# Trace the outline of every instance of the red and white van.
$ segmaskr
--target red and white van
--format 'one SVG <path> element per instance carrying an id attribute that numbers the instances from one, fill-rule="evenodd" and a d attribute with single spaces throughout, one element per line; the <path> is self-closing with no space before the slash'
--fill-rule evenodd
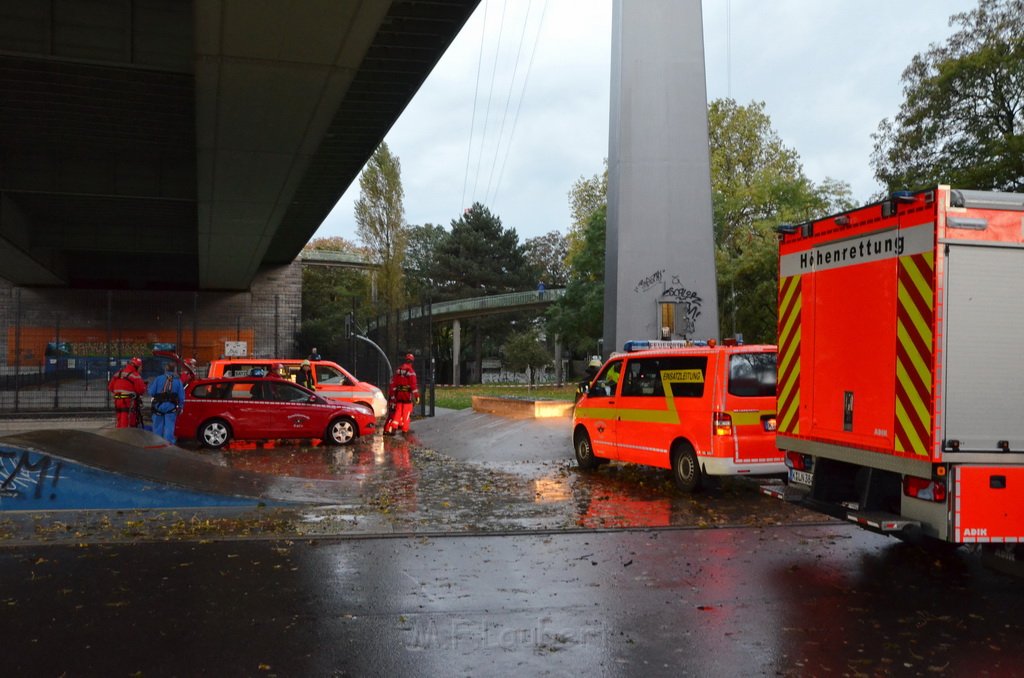
<path id="1" fill-rule="evenodd" d="M 573 415 L 573 441 L 577 462 L 582 469 L 590 469 L 611 459 L 671 469 L 674 481 L 683 491 L 699 490 L 706 476 L 786 473 L 783 455 L 776 449 L 776 346 L 767 345 L 716 345 L 713 340 L 702 346 L 675 341 L 627 341 L 625 353 L 610 357 L 579 399 Z"/>
<path id="2" fill-rule="evenodd" d="M 311 360 L 311 369 L 314 379 L 314 390 L 319 394 L 330 399 L 369 405 L 378 419 L 387 413 L 387 399 L 378 387 L 370 383 L 361 381 L 336 363 L 324 360 Z M 277 359 L 231 358 L 211 360 L 207 378 L 234 377 L 248 377 L 257 374 L 270 374 L 275 364 L 282 364 L 288 373 L 287 378 L 295 381 L 301 368 L 302 359 Z"/>

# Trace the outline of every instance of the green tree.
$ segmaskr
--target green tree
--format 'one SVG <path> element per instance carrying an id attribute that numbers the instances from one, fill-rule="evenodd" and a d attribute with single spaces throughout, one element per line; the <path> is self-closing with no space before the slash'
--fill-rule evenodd
<path id="1" fill-rule="evenodd" d="M 552 364 L 552 357 L 544 345 L 535 329 L 531 329 L 526 331 L 513 334 L 504 344 L 503 349 L 505 360 L 511 370 L 516 371 L 529 370 L 530 386 L 534 386 L 538 369 Z"/>
<path id="2" fill-rule="evenodd" d="M 381 143 L 360 175 L 360 195 L 355 204 L 355 216 L 358 235 L 367 248 L 372 260 L 379 266 L 376 276 L 379 312 L 389 314 L 404 305 L 403 260 L 405 252 L 406 227 L 404 221 L 403 192 L 399 159 L 391 153 L 386 143 Z M 397 352 L 397 335 L 389 325 L 388 340 L 388 349 L 392 355 Z"/>
<path id="3" fill-rule="evenodd" d="M 566 262 L 568 251 L 568 241 L 559 231 L 552 231 L 544 235 L 527 239 L 524 245 L 525 256 L 534 273 L 534 277 L 539 281 L 543 281 L 547 288 L 561 288 L 566 284 L 568 277 L 568 268 Z"/>
<path id="4" fill-rule="evenodd" d="M 568 255 L 569 274 L 565 295 L 547 311 L 548 331 L 557 334 L 574 353 L 593 354 L 596 350 L 598 340 L 603 334 L 605 247 L 607 206 L 601 204 L 590 215 L 579 233 L 579 247 Z"/>
<path id="5" fill-rule="evenodd" d="M 1016 191 L 1024 189 L 1024 13 L 1024 0 L 980 0 L 976 9 L 951 16 L 949 26 L 960 26 L 945 44 L 932 44 L 926 52 L 916 55 L 902 75 L 905 99 L 893 121 L 884 118 L 873 136 L 875 143 L 871 161 L 877 179 L 891 191 L 948 184 L 965 188 Z"/>
<path id="6" fill-rule="evenodd" d="M 499 218 L 478 202 L 452 222 L 449 234 L 438 243 L 431 271 L 431 277 L 437 292 L 436 300 L 448 300 L 507 293 L 535 289 L 536 282 L 525 258 L 525 251 L 514 228 L 505 228 Z M 485 353 L 496 354 L 505 337 L 517 321 L 526 319 L 523 314 L 509 316 L 476 318 L 471 321 L 474 332 L 472 349 L 462 354 L 477 362 L 477 375 L 482 375 L 482 361 Z"/>
<path id="7" fill-rule="evenodd" d="M 452 221 L 449 235 L 439 241 L 431 271 L 441 299 L 454 299 L 504 293 L 532 289 L 535 285 L 525 257 L 525 251 L 514 228 L 505 229 L 500 219 L 480 203 L 476 203 L 458 219 Z"/>
<path id="8" fill-rule="evenodd" d="M 783 222 L 797 222 L 852 207 L 848 184 L 829 178 L 817 186 L 805 176 L 796 151 L 785 146 L 774 130 L 761 102 L 741 106 L 731 99 L 718 99 L 709 104 L 709 133 L 713 210 L 721 335 L 726 336 L 741 332 L 747 342 L 771 342 L 775 340 L 776 326 L 777 243 L 774 227 Z"/>
<path id="9" fill-rule="evenodd" d="M 296 336 L 297 345 L 304 351 L 315 346 L 324 355 L 341 361 L 347 353 L 348 343 L 345 335 L 346 317 L 355 308 L 357 313 L 365 313 L 369 296 L 369 278 L 366 272 L 357 269 L 307 265 L 303 267 L 301 327 Z M 304 248 L 304 252 L 319 250 L 349 254 L 362 258 L 366 257 L 365 250 L 340 237 L 314 239 Z M 365 321 L 364 316 L 356 319 L 361 323 Z"/>
<path id="10" fill-rule="evenodd" d="M 569 193 L 570 210 L 572 220 L 567 237 L 569 254 L 573 253 L 582 246 L 585 238 L 585 231 L 592 214 L 601 208 L 607 206 L 608 168 L 608 160 L 604 159 L 604 170 L 602 174 L 596 174 L 589 178 L 581 177 L 574 183 Z"/>
<path id="11" fill-rule="evenodd" d="M 409 299 L 415 302 L 424 302 L 433 299 L 435 283 L 433 277 L 434 261 L 440 245 L 449 235 L 443 226 L 428 223 L 422 226 L 409 226 L 407 231 L 406 246 L 404 257 L 406 293 Z"/>

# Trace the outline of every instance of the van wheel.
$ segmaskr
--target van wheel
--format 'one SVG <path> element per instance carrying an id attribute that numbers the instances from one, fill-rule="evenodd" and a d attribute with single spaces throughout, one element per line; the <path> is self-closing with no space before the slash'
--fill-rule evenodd
<path id="1" fill-rule="evenodd" d="M 576 458 L 578 465 L 581 470 L 591 470 L 597 467 L 602 461 L 595 456 L 590 438 L 588 434 L 584 429 L 576 434 L 574 445 Z"/>
<path id="2" fill-rule="evenodd" d="M 215 449 L 220 449 L 231 439 L 231 430 L 229 425 L 225 422 L 218 419 L 214 419 L 203 424 L 198 431 L 198 439 L 204 447 Z"/>
<path id="3" fill-rule="evenodd" d="M 684 492 L 690 493 L 698 491 L 703 486 L 704 475 L 700 468 L 699 462 L 693 448 L 687 443 L 678 443 L 673 451 L 672 460 L 672 476 L 677 487 Z"/>
<path id="4" fill-rule="evenodd" d="M 356 426 L 353 420 L 346 417 L 342 417 L 334 420 L 329 425 L 325 437 L 325 442 L 337 445 L 345 445 L 350 443 L 356 438 Z"/>

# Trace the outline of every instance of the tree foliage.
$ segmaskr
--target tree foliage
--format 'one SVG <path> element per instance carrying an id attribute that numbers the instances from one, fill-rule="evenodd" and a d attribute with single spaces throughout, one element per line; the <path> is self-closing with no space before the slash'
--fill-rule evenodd
<path id="1" fill-rule="evenodd" d="M 566 284 L 568 277 L 568 269 L 566 261 L 568 250 L 568 239 L 557 231 L 552 231 L 544 235 L 527 239 L 524 245 L 525 258 L 533 271 L 534 278 L 543 282 L 547 288 L 561 288 Z"/>
<path id="2" fill-rule="evenodd" d="M 538 333 L 534 328 L 523 332 L 516 333 L 509 337 L 503 347 L 505 361 L 513 371 L 529 370 L 531 387 L 535 384 L 536 374 L 539 368 L 550 365 L 552 361 L 552 357 L 540 339 Z"/>
<path id="3" fill-rule="evenodd" d="M 409 226 L 407 231 L 406 246 L 404 257 L 406 294 L 412 302 L 425 302 L 433 299 L 435 283 L 434 276 L 434 261 L 441 244 L 448 236 L 447 230 L 442 226 L 428 223 L 421 226 Z"/>
<path id="4" fill-rule="evenodd" d="M 932 44 L 926 52 L 916 55 L 902 75 L 905 99 L 893 120 L 882 119 L 876 133 L 872 163 L 876 177 L 890 190 L 917 189 L 944 183 L 965 188 L 1016 191 L 1024 190 L 1024 5 L 1024 0 L 980 0 L 977 9 L 951 16 L 950 25 L 960 27 L 944 44 Z"/>
<path id="5" fill-rule="evenodd" d="M 365 312 L 369 294 L 369 280 L 367 272 L 354 269 L 317 266 L 304 266 L 302 272 L 302 312 L 301 327 L 296 338 L 299 346 L 305 348 L 318 347 L 323 355 L 338 358 L 344 355 L 345 339 L 345 316 L 355 308 L 357 314 Z M 366 251 L 341 237 L 313 239 L 303 251 L 322 250 L 349 253 L 366 257 Z M 362 322 L 366 319 L 359 316 L 358 321 Z"/>
<path id="6" fill-rule="evenodd" d="M 592 215 L 599 209 L 607 206 L 608 168 L 608 162 L 605 158 L 603 173 L 594 175 L 590 178 L 580 177 L 573 185 L 569 193 L 570 210 L 572 221 L 567 238 L 569 253 L 573 253 L 582 246 L 587 225 Z"/>
<path id="7" fill-rule="evenodd" d="M 718 99 L 709 104 L 709 132 L 713 209 L 721 334 L 727 336 L 742 332 L 746 341 L 774 342 L 776 332 L 777 239 L 774 229 L 779 223 L 803 221 L 853 207 L 848 184 L 829 178 L 817 186 L 805 176 L 796 151 L 785 146 L 774 130 L 761 102 L 741 106 L 731 99 Z"/>
<path id="8" fill-rule="evenodd" d="M 525 257 L 525 251 L 514 228 L 505 228 L 499 218 L 478 202 L 452 222 L 450 230 L 437 244 L 429 271 L 436 295 L 433 300 L 440 301 L 499 294 L 535 289 L 536 281 Z M 502 343 L 518 319 L 526 319 L 523 315 L 507 315 L 479 317 L 466 322 L 472 328 L 473 346 L 461 352 L 467 361 L 476 361 L 476 376 L 482 375 L 482 360 L 485 355 L 496 355 Z"/>
<path id="9" fill-rule="evenodd" d="M 500 219 L 480 203 L 476 203 L 458 219 L 451 222 L 451 231 L 438 242 L 431 271 L 439 299 L 454 299 L 504 293 L 532 289 L 536 283 L 526 262 L 525 251 L 514 228 L 505 229 Z"/>
<path id="10" fill-rule="evenodd" d="M 360 195 L 355 204 L 355 216 L 358 235 L 366 246 L 372 260 L 379 265 L 376 275 L 380 313 L 390 313 L 404 304 L 403 263 L 405 248 L 406 231 L 403 202 L 404 192 L 401 182 L 400 160 L 391 153 L 386 143 L 382 143 L 369 160 L 360 177 Z M 392 334 L 389 338 L 389 349 L 392 354 L 396 351 L 395 340 Z"/>
<path id="11" fill-rule="evenodd" d="M 548 310 L 548 330 L 558 335 L 574 352 L 588 354 L 595 353 L 598 339 L 603 335 L 605 243 L 607 205 L 601 205 L 592 212 L 579 232 L 579 247 L 568 255 L 569 275 L 565 295 Z"/>

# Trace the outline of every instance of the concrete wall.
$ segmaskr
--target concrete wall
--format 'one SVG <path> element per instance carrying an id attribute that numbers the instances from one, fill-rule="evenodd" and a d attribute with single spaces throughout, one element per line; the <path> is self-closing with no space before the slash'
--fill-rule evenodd
<path id="1" fill-rule="evenodd" d="M 661 305 L 668 304 L 676 319 L 669 331 L 671 338 L 707 339 L 718 335 L 717 294 L 715 274 L 701 5 L 699 0 L 646 0 L 639 2 L 614 1 L 613 18 L 607 239 L 606 243 L 604 344 L 606 352 L 620 349 L 628 339 L 661 338 Z"/>

